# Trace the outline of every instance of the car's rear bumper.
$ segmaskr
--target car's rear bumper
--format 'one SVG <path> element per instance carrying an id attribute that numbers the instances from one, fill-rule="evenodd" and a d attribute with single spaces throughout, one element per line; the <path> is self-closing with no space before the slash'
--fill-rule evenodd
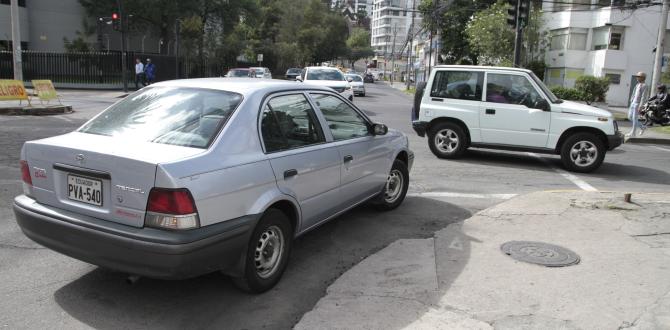
<path id="1" fill-rule="evenodd" d="M 188 231 L 170 231 L 151 228 L 138 228 L 110 222 L 39 204 L 33 199 L 22 195 L 15 198 L 13 207 L 17 222 L 26 236 L 38 243 L 53 250 L 83 261 L 100 266 L 132 274 L 155 278 L 172 279 L 188 278 L 219 270 L 223 270 L 235 275 L 243 270 L 243 261 L 250 235 L 260 215 L 252 215 Z"/>
<path id="2" fill-rule="evenodd" d="M 624 141 L 624 135 L 619 131 L 618 131 L 613 135 L 609 135 L 607 136 L 608 144 L 608 150 L 612 150 L 616 148 L 621 145 Z"/>
<path id="3" fill-rule="evenodd" d="M 412 124 L 412 126 L 415 131 L 420 137 L 424 137 L 426 133 L 427 128 L 429 123 L 428 122 L 420 121 L 413 121 Z"/>

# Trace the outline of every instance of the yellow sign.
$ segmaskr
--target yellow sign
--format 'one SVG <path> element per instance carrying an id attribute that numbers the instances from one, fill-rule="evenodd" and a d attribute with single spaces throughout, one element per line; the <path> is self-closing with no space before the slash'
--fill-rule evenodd
<path id="1" fill-rule="evenodd" d="M 22 82 L 17 80 L 0 80 L 0 100 L 28 100 L 28 96 Z"/>
<path id="2" fill-rule="evenodd" d="M 57 98 L 57 94 L 55 89 L 51 81 L 52 80 L 32 80 L 32 83 L 34 90 L 37 94 L 40 100 L 49 100 Z"/>

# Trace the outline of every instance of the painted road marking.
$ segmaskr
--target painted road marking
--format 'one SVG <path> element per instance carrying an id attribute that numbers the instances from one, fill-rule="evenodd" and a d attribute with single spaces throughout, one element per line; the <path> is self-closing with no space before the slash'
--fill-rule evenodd
<path id="1" fill-rule="evenodd" d="M 488 199 L 510 199 L 518 195 L 516 194 L 487 194 L 467 193 L 445 192 L 419 192 L 417 193 L 408 193 L 407 196 L 418 197 L 440 197 L 463 198 Z"/>
<path id="2" fill-rule="evenodd" d="M 656 149 L 661 150 L 668 152 L 670 152 L 670 149 L 667 149 L 662 147 L 654 146 L 650 146 Z"/>
<path id="3" fill-rule="evenodd" d="M 534 153 L 528 152 L 527 154 L 540 160 L 546 164 L 550 167 L 556 172 L 565 178 L 570 181 L 581 189 L 585 191 L 590 191 L 594 192 L 598 190 L 583 180 L 576 176 L 562 169 L 556 167 L 543 158 L 538 155 Z"/>

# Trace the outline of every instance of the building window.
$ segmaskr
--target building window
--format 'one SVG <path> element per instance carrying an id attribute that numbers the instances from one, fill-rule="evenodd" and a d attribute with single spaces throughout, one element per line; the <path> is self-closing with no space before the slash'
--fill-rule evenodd
<path id="1" fill-rule="evenodd" d="M 618 74 L 609 73 L 605 74 L 605 77 L 609 78 L 609 80 L 610 84 L 614 84 L 616 85 L 620 84 L 621 76 L 621 74 Z"/>
<path id="2" fill-rule="evenodd" d="M 563 50 L 567 49 L 572 50 L 586 50 L 587 33 L 587 29 L 575 28 L 565 28 L 551 31 L 550 50 Z"/>
<path id="3" fill-rule="evenodd" d="M 21 7 L 26 7 L 26 4 L 25 0 L 18 0 L 18 6 Z M 11 0 L 0 0 L 0 4 L 6 5 L 10 5 L 11 4 Z"/>
<path id="4" fill-rule="evenodd" d="M 592 49 L 595 50 L 607 49 L 618 50 L 622 50 L 623 44 L 624 31 L 624 27 L 618 26 L 605 27 L 597 28 L 593 30 L 593 36 Z"/>

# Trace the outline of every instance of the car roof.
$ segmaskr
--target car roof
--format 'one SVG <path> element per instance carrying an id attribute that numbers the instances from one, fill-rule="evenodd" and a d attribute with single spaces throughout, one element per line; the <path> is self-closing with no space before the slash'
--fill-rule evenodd
<path id="1" fill-rule="evenodd" d="M 266 79 L 225 78 L 198 78 L 192 79 L 170 80 L 152 84 L 152 86 L 178 87 L 193 88 L 200 88 L 211 89 L 234 92 L 247 96 L 259 92 L 272 92 L 290 90 L 313 90 L 332 91 L 328 88 L 304 84 L 297 82 L 284 80 Z"/>
<path id="2" fill-rule="evenodd" d="M 486 66 L 464 65 L 437 65 L 433 68 L 438 69 L 442 68 L 451 69 L 455 69 L 478 70 L 498 70 L 524 72 L 529 73 L 533 71 L 526 69 L 522 68 L 506 67 Z"/>
<path id="3" fill-rule="evenodd" d="M 237 70 L 249 70 L 249 68 L 232 68 L 228 71 Z"/>
<path id="4" fill-rule="evenodd" d="M 317 69 L 332 70 L 336 70 L 341 72 L 341 70 L 340 69 L 335 67 L 319 66 L 310 66 L 305 68 L 306 69 Z"/>

